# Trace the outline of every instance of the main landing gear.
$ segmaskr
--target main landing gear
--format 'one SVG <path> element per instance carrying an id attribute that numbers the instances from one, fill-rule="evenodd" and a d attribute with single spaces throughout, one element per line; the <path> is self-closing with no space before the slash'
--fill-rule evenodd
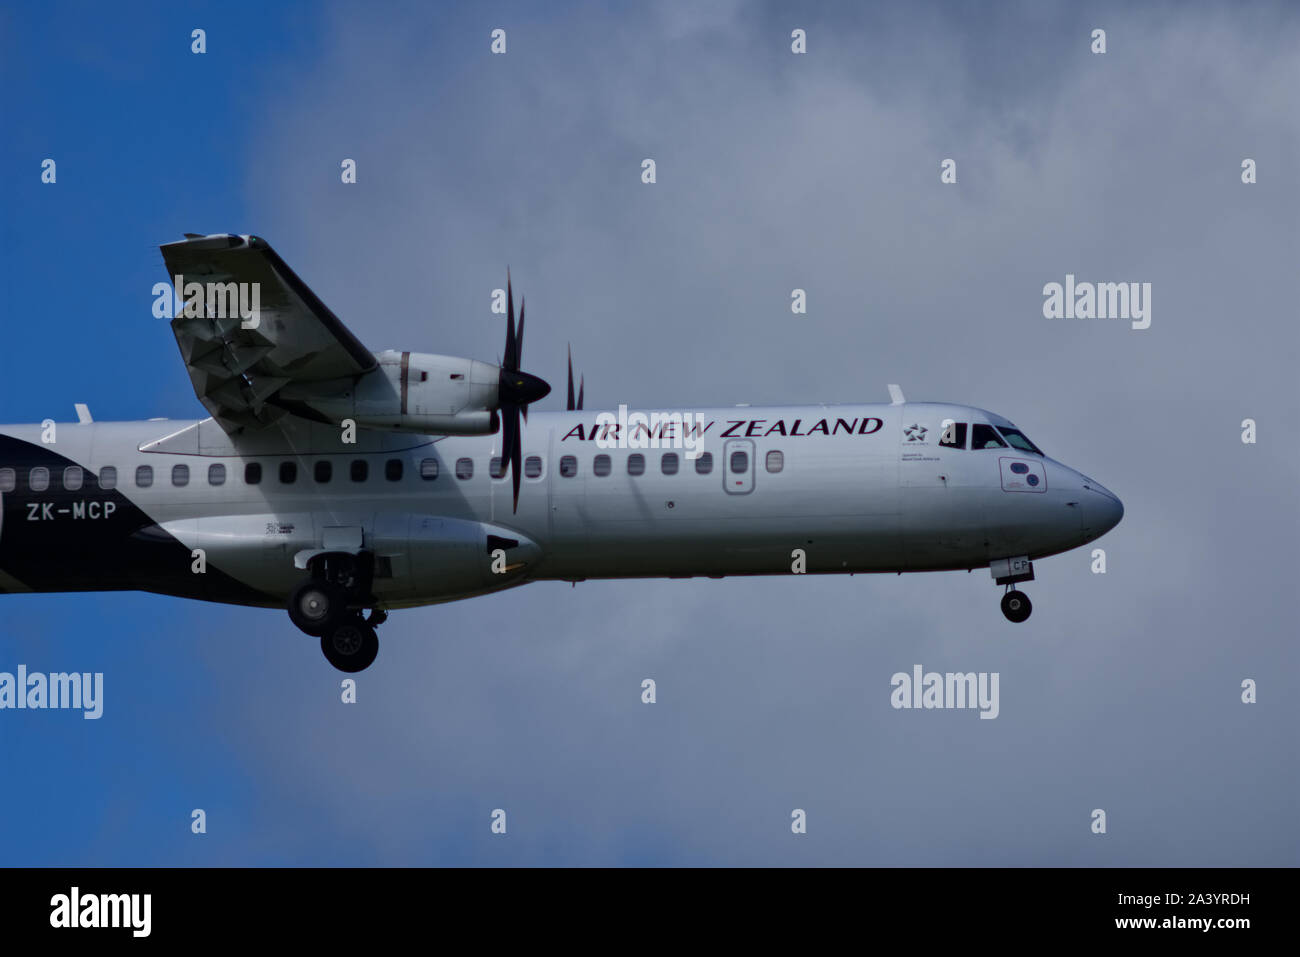
<path id="1" fill-rule="evenodd" d="M 339 670 L 348 673 L 360 672 L 372 664 L 378 654 L 378 640 L 375 628 L 387 618 L 386 612 L 375 608 L 366 619 L 362 617 L 361 610 L 374 600 L 370 590 L 373 577 L 373 556 L 363 553 L 359 555 L 343 554 L 326 554 L 315 557 L 310 564 L 311 576 L 296 587 L 288 600 L 288 613 L 295 626 L 308 635 L 320 638 L 321 650 L 328 662 Z"/>
<path id="2" fill-rule="evenodd" d="M 360 672 L 372 664 L 378 654 L 378 639 L 375 629 L 358 615 L 352 615 L 320 638 L 321 651 L 332 666 L 346 673 Z"/>
<path id="3" fill-rule="evenodd" d="M 997 585 L 1004 585 L 1008 588 L 1001 601 L 1001 609 L 1005 617 L 1013 623 L 1021 623 L 1029 618 L 1032 610 L 1032 604 L 1027 595 L 1013 587 L 1017 583 L 1035 580 L 1032 564 L 1028 557 L 996 560 L 990 563 L 991 574 Z"/>

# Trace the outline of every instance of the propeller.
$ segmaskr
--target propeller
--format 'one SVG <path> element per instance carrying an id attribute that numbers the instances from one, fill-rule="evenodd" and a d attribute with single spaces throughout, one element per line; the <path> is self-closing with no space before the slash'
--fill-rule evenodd
<path id="1" fill-rule="evenodd" d="M 566 411 L 583 410 L 583 396 L 585 385 L 585 376 L 580 379 L 579 389 L 577 399 L 575 405 L 573 382 L 572 368 L 571 345 L 568 350 L 568 383 Z"/>
<path id="2" fill-rule="evenodd" d="M 500 369 L 498 385 L 498 404 L 501 417 L 503 438 L 502 445 L 503 464 L 507 464 L 512 474 L 513 508 L 517 513 L 522 467 L 522 458 L 520 417 L 527 421 L 527 406 L 546 396 L 551 390 L 549 384 L 540 378 L 521 371 L 519 367 L 524 331 L 524 304 L 522 300 L 517 333 L 514 321 L 513 296 L 509 270 L 507 289 L 508 296 L 507 331 L 505 354 Z"/>

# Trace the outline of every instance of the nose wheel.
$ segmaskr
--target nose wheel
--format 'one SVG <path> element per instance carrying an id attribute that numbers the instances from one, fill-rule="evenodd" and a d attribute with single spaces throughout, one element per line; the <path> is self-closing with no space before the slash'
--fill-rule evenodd
<path id="1" fill-rule="evenodd" d="M 1017 590 L 1009 589 L 1004 595 L 1001 601 L 1001 609 L 1005 617 L 1010 621 L 1016 623 L 1021 623 L 1029 618 L 1032 610 L 1032 605 L 1027 595 Z"/>

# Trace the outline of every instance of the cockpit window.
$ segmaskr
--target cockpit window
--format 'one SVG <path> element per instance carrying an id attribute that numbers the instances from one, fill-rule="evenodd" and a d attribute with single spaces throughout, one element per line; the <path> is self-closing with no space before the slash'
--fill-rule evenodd
<path id="1" fill-rule="evenodd" d="M 1005 448 L 1006 444 L 991 425 L 977 423 L 973 425 L 971 449 L 976 450 L 994 448 Z"/>
<path id="2" fill-rule="evenodd" d="M 940 446 L 961 449 L 966 449 L 967 423 L 956 423 L 946 419 L 942 424 L 942 429 L 938 443 Z"/>
<path id="3" fill-rule="evenodd" d="M 1015 428 L 1001 427 L 999 431 L 1010 445 L 1019 450 L 1043 456 L 1041 450 L 1032 443 L 1023 432 Z"/>

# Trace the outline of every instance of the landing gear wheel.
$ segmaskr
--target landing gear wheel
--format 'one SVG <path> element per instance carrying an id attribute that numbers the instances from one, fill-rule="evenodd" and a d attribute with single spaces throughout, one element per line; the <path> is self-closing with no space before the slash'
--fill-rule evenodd
<path id="1" fill-rule="evenodd" d="M 341 672 L 350 673 L 360 672 L 372 664 L 378 654 L 378 640 L 374 629 L 358 617 L 347 619 L 321 638 L 321 649 L 328 662 Z"/>
<path id="2" fill-rule="evenodd" d="M 1023 622 L 1029 618 L 1032 610 L 1032 605 L 1026 594 L 1016 590 L 1010 590 L 1003 597 L 1001 601 L 1001 609 L 1006 618 L 1011 621 L 1017 623 Z"/>
<path id="3" fill-rule="evenodd" d="M 331 584 L 312 579 L 302 582 L 291 594 L 288 604 L 289 615 L 295 626 L 308 635 L 321 636 L 326 634 L 347 617 L 346 598 L 342 590 Z"/>
<path id="4" fill-rule="evenodd" d="M 388 617 L 387 611 L 379 608 L 375 608 L 370 611 L 366 618 L 366 622 L 373 627 L 377 627 L 385 622 Z"/>

